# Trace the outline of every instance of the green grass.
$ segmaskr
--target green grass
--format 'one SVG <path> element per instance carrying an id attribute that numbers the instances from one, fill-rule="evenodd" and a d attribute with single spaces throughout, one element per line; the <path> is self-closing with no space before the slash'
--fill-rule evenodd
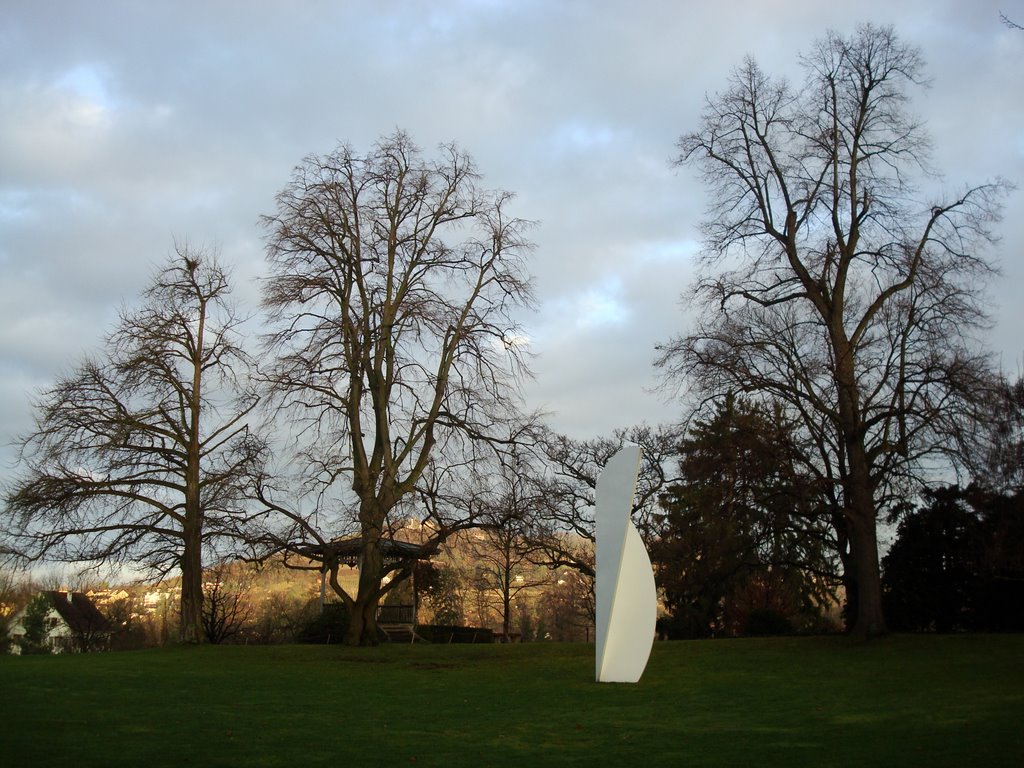
<path id="1" fill-rule="evenodd" d="M 643 680 L 637 686 L 593 683 L 593 645 L 463 646 L 389 646 L 373 649 L 326 647 L 202 647 L 85 656 L 0 658 L 0 764 L 15 766 L 403 766 L 793 766 L 1020 766 L 1024 759 L 1024 636 L 897 636 L 863 645 L 839 637 L 657 643 Z"/>

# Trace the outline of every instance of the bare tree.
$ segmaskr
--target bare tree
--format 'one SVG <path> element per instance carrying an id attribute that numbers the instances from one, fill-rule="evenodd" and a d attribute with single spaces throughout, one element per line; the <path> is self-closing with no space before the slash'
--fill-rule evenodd
<path id="1" fill-rule="evenodd" d="M 878 512 L 905 494 L 919 472 L 956 446 L 951 434 L 971 416 L 973 393 L 986 386 L 987 359 L 978 351 L 977 333 L 985 324 L 980 291 L 992 268 L 978 253 L 993 240 L 991 228 L 1008 185 L 1000 181 L 966 189 L 947 200 L 930 204 L 919 203 L 913 179 L 927 169 L 928 138 L 907 107 L 909 88 L 922 84 L 920 52 L 899 40 L 892 29 L 865 25 L 848 39 L 830 32 L 802 60 L 808 78 L 801 89 L 769 77 L 749 58 L 732 76 L 729 90 L 708 99 L 700 131 L 681 137 L 679 162 L 701 168 L 712 200 L 704 228 L 704 272 L 692 292 L 704 312 L 695 331 L 665 344 L 659 362 L 670 381 L 686 381 L 706 396 L 732 391 L 756 392 L 786 403 L 802 420 L 817 449 L 819 472 L 836 486 L 838 535 L 850 547 L 844 558 L 856 598 L 855 632 L 863 637 L 883 633 L 876 527 Z"/>
<path id="2" fill-rule="evenodd" d="M 247 382 L 250 361 L 237 336 L 240 319 L 229 302 L 229 275 L 211 254 L 180 245 L 167 265 L 157 272 L 138 309 L 122 309 L 116 329 L 108 338 L 103 358 L 89 359 L 42 394 L 36 402 L 35 428 L 18 441 L 24 473 L 6 493 L 5 530 L 12 547 L 25 559 L 70 562 L 129 562 L 152 569 L 162 576 L 178 568 L 181 574 L 181 640 L 202 642 L 202 564 L 204 543 L 229 533 L 242 512 L 242 478 L 262 461 L 264 446 L 250 431 L 246 418 L 258 401 Z"/>
<path id="3" fill-rule="evenodd" d="M 204 582 L 204 599 L 202 607 L 202 620 L 205 637 L 212 644 L 220 644 L 240 633 L 252 615 L 251 593 L 256 572 L 243 563 L 232 563 L 228 561 L 222 561 L 206 570 Z"/>
<path id="4" fill-rule="evenodd" d="M 391 512 L 416 489 L 434 456 L 467 453 L 467 443 L 508 439 L 517 375 L 525 371 L 525 354 L 514 314 L 532 301 L 530 280 L 524 269 L 526 222 L 508 216 L 509 193 L 483 190 L 472 160 L 454 145 L 441 146 L 437 160 L 426 159 L 405 133 L 385 137 L 364 157 L 343 145 L 329 155 L 307 157 L 277 198 L 277 213 L 264 218 L 271 275 L 264 285 L 264 304 L 276 326 L 266 345 L 277 357 L 270 384 L 308 447 L 304 454 L 322 500 L 337 492 L 336 505 L 351 510 L 361 541 L 359 586 L 354 597 L 334 586 L 351 613 L 350 644 L 377 643 L 375 613 L 385 566 L 382 546 Z"/>
<path id="5" fill-rule="evenodd" d="M 513 606 L 518 596 L 545 584 L 549 581 L 546 574 L 537 576 L 533 557 L 543 545 L 530 535 L 544 502 L 542 486 L 536 482 L 537 473 L 518 452 L 513 452 L 510 461 L 502 463 L 493 482 L 493 495 L 485 504 L 484 520 L 479 529 L 470 533 L 467 540 L 474 567 L 474 585 L 496 602 L 502 621 L 503 638 L 508 641 L 511 633 Z"/>
<path id="6" fill-rule="evenodd" d="M 580 642 L 589 641 L 594 637 L 595 607 L 592 580 L 582 573 L 572 569 L 566 569 L 557 573 L 537 600 L 538 623 L 537 640 L 552 640 L 558 642 Z"/>

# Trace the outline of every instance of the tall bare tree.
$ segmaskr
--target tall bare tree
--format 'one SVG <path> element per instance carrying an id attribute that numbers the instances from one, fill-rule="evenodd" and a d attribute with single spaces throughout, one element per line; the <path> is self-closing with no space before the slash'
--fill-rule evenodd
<path id="1" fill-rule="evenodd" d="M 985 320 L 981 290 L 992 269 L 980 254 L 990 242 L 1007 184 L 999 182 L 968 188 L 940 202 L 921 203 L 914 183 L 927 169 L 928 137 L 908 109 L 908 91 L 923 82 L 921 53 L 898 38 L 892 29 L 865 25 L 848 38 L 830 32 L 801 60 L 807 76 L 802 88 L 769 77 L 749 58 L 734 72 L 728 90 L 708 99 L 700 130 L 681 137 L 679 162 L 702 170 L 711 201 L 704 227 L 703 275 L 693 287 L 693 298 L 704 310 L 695 330 L 664 345 L 659 362 L 670 380 L 685 380 L 705 395 L 736 391 L 760 393 L 788 404 L 815 440 L 820 474 L 836 485 L 838 538 L 846 543 L 847 582 L 857 603 L 853 631 L 864 637 L 884 633 L 875 524 L 880 510 L 894 503 L 932 459 L 956 446 L 950 435 L 971 415 L 973 393 L 985 388 L 988 365 L 976 337 Z"/>
<path id="2" fill-rule="evenodd" d="M 180 245 L 167 265 L 156 273 L 138 309 L 122 309 L 117 327 L 109 337 L 102 357 L 88 359 L 40 395 L 36 402 L 35 428 L 18 441 L 23 473 L 6 492 L 4 528 L 10 544 L 23 558 L 76 562 L 129 562 L 149 568 L 164 576 L 177 569 L 181 577 L 181 640 L 202 642 L 202 567 L 204 544 L 229 533 L 243 513 L 241 479 L 263 460 L 264 446 L 250 431 L 247 418 L 258 400 L 248 382 L 250 360 L 238 341 L 240 319 L 229 301 L 229 276 L 212 254 Z"/>
<path id="3" fill-rule="evenodd" d="M 361 540 L 360 579 L 354 597 L 335 587 L 351 612 L 350 644 L 376 644 L 376 611 L 385 561 L 381 546 L 392 511 L 417 488 L 432 459 L 450 452 L 463 455 L 469 442 L 508 439 L 508 423 L 515 415 L 516 378 L 525 370 L 525 353 L 515 315 L 532 302 L 531 283 L 524 267 L 527 223 L 508 214 L 510 194 L 482 189 L 473 161 L 455 145 L 442 146 L 436 159 L 426 159 L 406 134 L 399 132 L 384 138 L 364 157 L 344 145 L 327 155 L 306 157 L 277 198 L 277 212 L 265 218 L 271 275 L 264 285 L 264 305 L 277 325 L 267 344 L 277 359 L 270 383 L 305 441 L 311 474 L 324 488 L 344 491 L 336 502 L 352 510 Z"/>

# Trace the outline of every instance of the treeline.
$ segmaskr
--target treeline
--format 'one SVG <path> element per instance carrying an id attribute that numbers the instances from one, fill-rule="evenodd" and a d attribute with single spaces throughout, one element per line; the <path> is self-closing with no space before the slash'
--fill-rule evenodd
<path id="1" fill-rule="evenodd" d="M 634 429 L 605 440 L 575 442 L 552 434 L 546 448 L 558 470 L 517 475 L 502 514 L 485 525 L 453 535 L 430 561 L 421 561 L 383 600 L 384 605 L 416 605 L 418 624 L 481 627 L 513 642 L 593 640 L 593 540 L 551 524 L 551 508 L 568 509 L 564 495 L 585 499 L 589 482 L 569 483 L 566 476 L 587 477 L 586 455 L 599 467 L 600 457 L 628 438 L 644 441 L 660 461 L 646 465 L 640 479 L 642 505 L 635 511 L 652 556 L 661 598 L 659 635 L 669 639 L 842 631 L 845 622 L 842 570 L 820 487 L 796 470 L 789 447 L 795 436 L 779 409 L 765 409 L 731 396 L 706 420 L 696 418 L 680 438 L 676 428 Z M 926 489 L 920 504 L 900 511 L 895 540 L 882 562 L 885 616 L 895 631 L 1021 631 L 1024 623 L 1015 608 L 1024 596 L 1024 500 L 1020 492 L 999 492 L 975 486 Z M 304 570 L 228 560 L 204 570 L 202 628 L 205 642 L 254 644 L 340 641 L 346 624 L 331 590 L 326 591 L 327 619 L 323 617 L 320 574 L 310 562 Z M 179 638 L 178 580 L 151 586 L 79 585 L 79 591 L 88 592 L 114 629 L 107 648 L 126 649 L 163 645 Z M 6 621 L 36 593 L 38 585 L 19 582 L 6 572 L 2 599 Z M 432 538 L 417 521 L 408 519 L 395 528 L 406 542 Z M 581 531 L 590 531 L 589 500 L 579 507 L 575 523 Z M 355 588 L 355 569 L 341 569 L 342 588 Z"/>

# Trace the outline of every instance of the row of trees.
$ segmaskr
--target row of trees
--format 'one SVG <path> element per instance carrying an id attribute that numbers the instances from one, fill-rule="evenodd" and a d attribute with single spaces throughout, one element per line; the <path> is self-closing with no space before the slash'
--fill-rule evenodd
<path id="1" fill-rule="evenodd" d="M 347 147 L 302 161 L 264 219 L 269 275 L 263 282 L 264 335 L 258 355 L 247 353 L 226 273 L 213 255 L 182 244 L 134 309 L 124 309 L 102 355 L 86 361 L 39 397 L 35 429 L 20 440 L 23 474 L 5 493 L 5 549 L 29 560 L 129 562 L 165 573 L 180 569 L 182 640 L 202 639 L 202 559 L 207 553 L 269 559 L 320 570 L 351 615 L 348 643 L 376 643 L 376 604 L 412 571 L 413 559 L 388 557 L 397 521 L 413 515 L 430 531 L 417 553 L 426 557 L 463 529 L 483 528 L 505 554 L 492 573 L 505 590 L 504 623 L 508 627 L 515 557 L 592 576 L 593 490 L 602 463 L 627 439 L 644 445 L 646 461 L 633 517 L 656 557 L 667 603 L 680 624 L 710 630 L 736 622 L 722 612 L 728 597 L 757 591 L 793 611 L 819 606 L 841 576 L 853 631 L 863 637 L 885 632 L 877 535 L 879 516 L 897 514 L 935 469 L 983 470 L 976 458 L 1017 446 L 1006 387 L 978 343 L 985 322 L 983 286 L 992 268 L 984 258 L 1008 183 L 995 180 L 925 204 L 914 184 L 927 169 L 927 135 L 908 109 L 909 92 L 923 83 L 921 55 L 888 29 L 868 25 L 848 38 L 829 33 L 802 58 L 807 79 L 799 87 L 770 77 L 750 59 L 734 72 L 728 90 L 709 98 L 699 130 L 681 137 L 679 162 L 702 170 L 710 197 L 701 274 L 689 298 L 700 311 L 695 327 L 661 347 L 658 364 L 667 384 L 690 393 L 692 427 L 638 427 L 588 442 L 554 434 L 522 409 L 517 389 L 528 363 L 518 319 L 533 303 L 527 222 L 510 215 L 510 193 L 484 189 L 472 160 L 453 144 L 427 159 L 403 132 L 386 137 L 364 156 Z M 359 542 L 360 583 L 350 591 L 337 578 L 354 536 Z"/>

